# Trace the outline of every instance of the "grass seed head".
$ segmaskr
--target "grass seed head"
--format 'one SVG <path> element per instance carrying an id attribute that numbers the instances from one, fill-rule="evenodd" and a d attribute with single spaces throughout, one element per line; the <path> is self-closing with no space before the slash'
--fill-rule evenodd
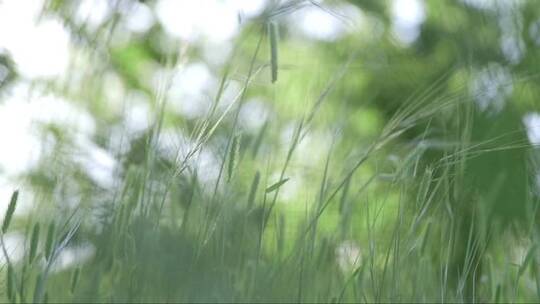
<path id="1" fill-rule="evenodd" d="M 277 190 L 278 189 L 289 180 L 289 178 L 285 178 L 277 182 L 270 186 L 266 189 L 266 193 L 269 193 Z"/>
<path id="2" fill-rule="evenodd" d="M 32 232 L 31 239 L 29 254 L 29 263 L 33 262 L 36 256 L 39 240 L 40 228 L 39 223 L 36 223 L 33 228 Z"/>
<path id="3" fill-rule="evenodd" d="M 7 230 L 11 221 L 13 214 L 15 210 L 17 201 L 18 199 L 19 191 L 17 190 L 13 192 L 8 208 L 6 212 L 2 226 L 2 233 L 5 233 Z"/>
<path id="4" fill-rule="evenodd" d="M 54 247 L 56 227 L 54 221 L 50 223 L 48 228 L 46 241 L 45 248 L 45 256 L 47 260 L 50 260 L 51 256 L 53 252 L 53 247 Z"/>

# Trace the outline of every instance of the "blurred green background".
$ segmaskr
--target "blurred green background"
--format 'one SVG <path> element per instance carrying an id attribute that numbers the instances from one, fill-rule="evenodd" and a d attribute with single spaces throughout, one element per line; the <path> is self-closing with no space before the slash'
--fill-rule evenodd
<path id="1" fill-rule="evenodd" d="M 540 300 L 537 204 L 539 196 L 540 92 L 540 2 L 533 0 L 359 0 L 355 1 L 253 0 L 47 0 L 2 0 L 0 6 L 0 204 L 6 212 L 14 189 L 20 192 L 12 222 L 2 234 L 3 260 L 2 301 L 19 302 L 462 302 L 532 302 Z"/>

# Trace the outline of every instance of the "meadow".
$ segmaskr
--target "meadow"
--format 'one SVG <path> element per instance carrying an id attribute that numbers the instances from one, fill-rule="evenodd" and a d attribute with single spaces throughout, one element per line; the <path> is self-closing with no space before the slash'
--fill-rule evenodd
<path id="1" fill-rule="evenodd" d="M 188 6 L 189 1 L 104 1 L 107 11 L 97 22 L 98 1 L 50 1 L 40 2 L 35 18 L 38 32 L 61 27 L 70 56 L 62 72 L 42 73 L 40 58 L 57 68 L 59 38 L 33 47 L 27 63 L 22 56 L 28 51 L 0 30 L 0 114 L 0 120 L 15 122 L 0 124 L 0 191 L 4 213 L 0 235 L 0 301 L 9 303 L 108 302 L 134 303 L 187 302 L 311 303 L 410 302 L 540 302 L 539 202 L 540 86 L 538 75 L 540 48 L 540 5 L 535 1 L 431 1 L 409 0 L 381 1 L 264 1 L 255 13 L 246 1 L 229 15 L 228 1 L 203 0 L 198 8 Z M 20 133 L 27 119 L 32 144 L 20 145 L 29 135 Z M 12 1 L 0 10 L 26 12 Z M 20 164 L 25 170 L 15 171 L 13 163 L 31 152 Z M 217 27 L 196 23 L 213 18 Z"/>

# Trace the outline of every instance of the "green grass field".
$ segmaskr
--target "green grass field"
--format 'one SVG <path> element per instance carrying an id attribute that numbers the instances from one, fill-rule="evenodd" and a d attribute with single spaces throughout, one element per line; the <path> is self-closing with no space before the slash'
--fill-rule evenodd
<path id="1" fill-rule="evenodd" d="M 1 180 L 12 179 L 1 228 L 0 302 L 18 303 L 99 302 L 314 302 L 333 303 L 366 302 L 540 302 L 540 252 L 538 160 L 540 90 L 537 74 L 540 50 L 533 34 L 540 12 L 536 1 L 499 2 L 488 9 L 462 1 L 421 1 L 426 14 L 417 37 L 406 43 L 392 32 L 392 1 L 268 1 L 263 11 L 249 18 L 238 15 L 238 33 L 231 41 L 224 61 L 213 63 L 205 39 L 187 41 L 167 38 L 167 26 L 157 23 L 140 33 L 128 27 L 126 9 L 143 5 L 159 17 L 159 1 L 113 1 L 111 12 L 98 26 L 76 20 L 77 2 L 45 1 L 40 14 L 58 19 L 69 32 L 72 56 L 65 76 L 30 79 L 18 71 L 16 54 L 0 53 L 0 66 L 8 71 L 0 84 L 0 105 L 10 103 L 10 95 L 24 87 L 29 103 L 40 96 L 60 96 L 78 110 L 58 121 L 60 111 L 45 120 L 38 109 L 36 128 L 43 148 L 39 160 L 23 173 L 12 176 L 0 169 Z M 294 21 L 304 9 L 311 9 L 347 26 L 340 38 L 311 40 L 298 34 Z M 500 41 L 514 29 L 514 37 L 523 37 L 520 56 Z M 1 150 L 15 149 L 17 136 L 2 141 Z M 362 13 L 362 27 L 350 26 L 357 11 Z M 109 172 L 100 171 L 99 163 L 111 164 Z M 226 53 L 225 49 L 210 45 L 210 50 Z"/>

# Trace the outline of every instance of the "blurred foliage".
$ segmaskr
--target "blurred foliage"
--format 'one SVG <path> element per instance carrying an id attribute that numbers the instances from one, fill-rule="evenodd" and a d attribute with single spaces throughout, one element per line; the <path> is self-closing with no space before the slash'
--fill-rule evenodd
<path id="1" fill-rule="evenodd" d="M 232 43 L 230 54 L 220 62 L 209 60 L 208 51 L 227 54 L 225 46 L 213 46 L 203 39 L 190 42 L 172 37 L 158 21 L 144 32 L 132 32 L 123 25 L 132 8 L 143 3 L 153 10 L 158 1 L 111 1 L 112 13 L 97 27 L 73 19 L 80 1 L 47 1 L 42 15 L 59 17 L 70 33 L 74 56 L 66 80 L 34 80 L 32 85 L 66 97 L 90 113 L 97 126 L 90 145 L 111 154 L 118 162 L 111 185 L 96 183 L 79 156 L 87 151 L 78 146 L 77 130 L 52 124 L 42 127 L 42 135 L 54 142 L 35 168 L 20 178 L 25 182 L 20 194 L 32 193 L 34 205 L 25 216 L 16 217 L 9 229 L 27 234 L 24 247 L 27 253 L 35 223 L 41 226 L 37 258 L 7 261 L 3 271 L 18 292 L 3 295 L 6 301 L 95 302 L 331 302 L 538 301 L 540 293 L 537 205 L 537 151 L 528 139 L 524 116 L 539 110 L 540 85 L 536 75 L 540 62 L 540 7 L 536 1 L 424 1 L 426 17 L 414 42 L 402 42 L 393 30 L 392 1 L 269 1 L 260 16 L 239 19 L 241 31 Z M 292 21 L 306 8 L 317 8 L 348 26 L 344 34 L 329 40 L 313 40 L 299 34 Z M 18 76 L 9 54 L 0 53 L 0 90 L 6 95 Z M 187 69 L 201 69 L 201 64 L 212 73 L 211 82 L 192 95 L 189 78 L 177 80 Z M 149 125 L 129 129 L 129 112 L 140 105 Z M 271 46 L 266 27 L 269 21 L 279 25 L 278 46 Z M 361 25 L 352 26 L 350 16 L 336 11 L 340 6 L 361 12 Z M 271 83 L 271 47 L 277 47 L 278 79 Z M 73 262 L 62 268 L 65 252 L 71 252 Z M 52 243 L 52 254 L 45 254 L 46 242 Z M 184 111 L 187 103 L 202 111 Z M 288 178 L 277 190 L 270 186 Z M 46 232 L 52 222 L 57 230 Z"/>

